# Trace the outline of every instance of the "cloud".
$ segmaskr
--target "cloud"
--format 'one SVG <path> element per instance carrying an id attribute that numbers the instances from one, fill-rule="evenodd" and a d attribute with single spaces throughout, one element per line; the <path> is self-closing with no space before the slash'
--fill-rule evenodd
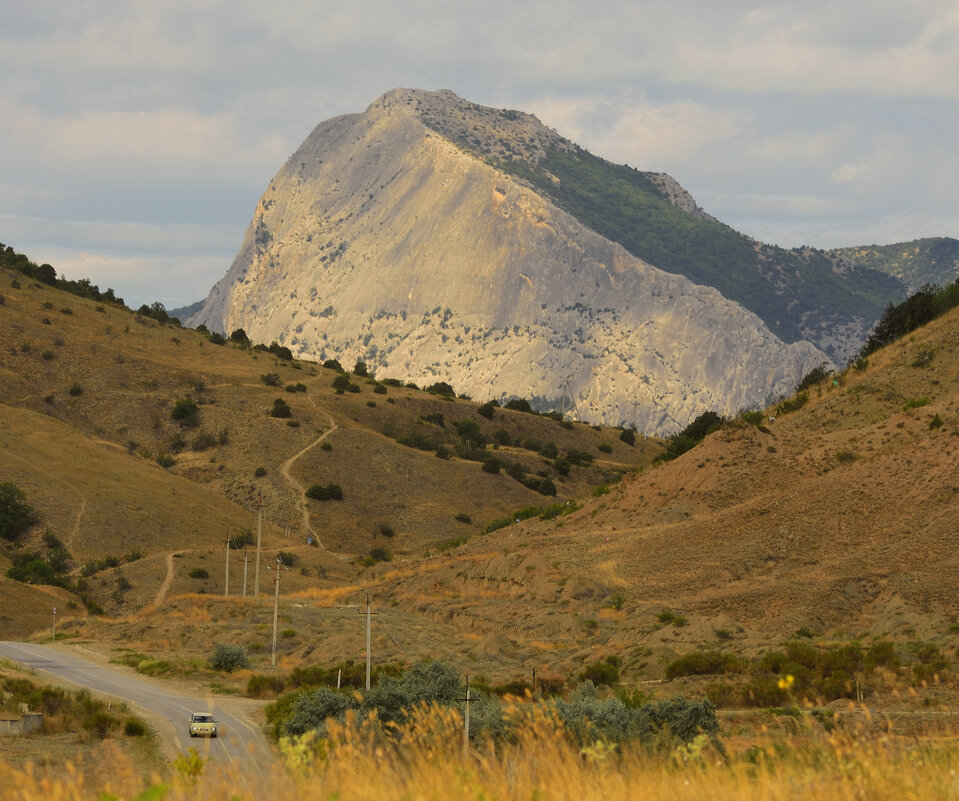
<path id="1" fill-rule="evenodd" d="M 689 160 L 707 145 L 718 141 L 734 139 L 741 132 L 743 115 L 734 111 L 711 109 L 701 104 L 687 101 L 656 103 L 644 98 L 634 99 L 627 97 L 611 100 L 585 96 L 559 99 L 547 98 L 530 101 L 529 108 L 546 124 L 605 158 L 652 170 Z"/>

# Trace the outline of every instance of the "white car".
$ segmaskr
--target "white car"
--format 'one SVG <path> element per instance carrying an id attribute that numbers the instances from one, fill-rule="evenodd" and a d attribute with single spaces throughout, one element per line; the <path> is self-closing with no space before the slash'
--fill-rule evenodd
<path id="1" fill-rule="evenodd" d="M 209 713 L 193 713 L 190 718 L 189 729 L 191 737 L 204 736 L 217 737 L 217 723 L 213 715 Z"/>

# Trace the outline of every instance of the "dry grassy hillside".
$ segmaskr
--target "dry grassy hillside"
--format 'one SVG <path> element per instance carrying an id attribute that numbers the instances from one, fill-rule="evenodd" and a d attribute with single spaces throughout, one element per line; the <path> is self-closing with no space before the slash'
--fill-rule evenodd
<path id="1" fill-rule="evenodd" d="M 171 529 L 145 548 L 145 557 L 119 567 L 130 583 L 117 619 L 65 619 L 63 633 L 115 653 L 125 648 L 167 660 L 176 673 L 223 685 L 200 668 L 215 640 L 246 645 L 255 671 L 269 670 L 271 599 L 222 598 L 223 530 L 251 525 L 255 494 L 262 490 L 269 513 L 270 544 L 300 559 L 282 581 L 278 674 L 297 666 L 363 659 L 364 635 L 360 608 L 368 594 L 376 611 L 372 642 L 377 663 L 435 656 L 494 682 L 526 675 L 567 678 L 609 654 L 619 657 L 624 681 L 660 680 L 668 662 L 686 651 L 719 649 L 750 657 L 800 630 L 817 642 L 928 642 L 955 659 L 957 558 L 952 542 L 959 503 L 959 317 L 955 312 L 809 390 L 806 403 L 790 413 L 765 410 L 760 426 L 734 420 L 677 460 L 629 474 L 604 495 L 591 492 L 606 471 L 647 460 L 660 446 L 641 441 L 631 450 L 612 432 L 497 409 L 493 422 L 478 416 L 476 405 L 390 385 L 385 396 L 354 375 L 361 392 L 334 395 L 331 372 L 307 363 L 296 369 L 266 354 L 215 345 L 196 332 L 159 327 L 114 309 L 103 313 L 74 300 L 65 322 L 42 307 L 51 290 L 30 288 L 0 306 L 5 342 L 31 341 L 30 349 L 4 349 L 3 470 L 42 501 L 44 523 L 91 553 L 126 553 L 131 505 Z M 598 458 L 592 466 L 573 468 L 554 500 L 533 493 L 505 475 L 484 473 L 477 464 L 400 446 L 393 439 L 408 429 L 453 442 L 451 421 L 471 418 L 490 434 L 500 428 L 516 438 L 554 439 L 561 451 L 592 448 Z M 187 393 L 201 398 L 201 427 L 228 428 L 227 443 L 196 453 L 186 450 L 167 472 L 150 459 L 176 431 L 168 416 L 174 400 Z M 39 434 L 69 445 L 71 459 L 35 456 L 49 476 L 66 478 L 80 493 L 51 492 L 23 454 L 42 454 Z M 268 371 L 309 389 L 287 395 L 299 428 L 266 416 L 277 390 L 259 380 Z M 483 535 L 485 523 L 512 510 L 559 500 L 557 508 Z M 334 481 L 344 486 L 343 502 L 304 502 L 304 486 Z M 86 530 L 89 512 L 114 504 L 125 530 L 101 523 L 98 540 Z M 70 372 L 71 349 L 81 354 L 107 352 L 102 374 Z M 101 571 L 90 579 L 100 599 L 116 593 L 116 571 Z M 362 565 L 354 557 L 380 545 L 395 553 L 394 562 Z M 512 445 L 496 452 L 533 464 L 544 459 Z M 73 399 L 62 390 L 72 379 L 84 382 L 84 393 Z M 303 540 L 312 527 L 326 547 L 310 549 Z M 129 412 L 107 416 L 122 398 L 131 398 Z M 46 313 L 60 328 L 27 324 Z M 242 567 L 232 562 L 232 591 L 237 592 Z M 250 673 L 243 671 L 229 685 L 241 691 Z M 57 358 L 42 360 L 31 349 L 53 349 Z M 440 413 L 446 424 L 424 423 L 421 418 Z M 121 337 L 108 350 L 107 325 Z M 190 578 L 196 569 L 207 569 L 208 579 Z M 117 369 L 136 360 L 136 373 Z M 262 574 L 265 593 L 273 574 Z"/>
<path id="2" fill-rule="evenodd" d="M 652 441 L 629 446 L 619 440 L 619 432 L 498 409 L 490 420 L 478 414 L 476 404 L 351 375 L 356 390 L 337 395 L 331 383 L 338 373 L 311 363 L 285 361 L 266 351 L 217 342 L 203 333 L 164 324 L 113 305 L 85 300 L 8 271 L 0 271 L 0 479 L 22 489 L 41 520 L 17 546 L 5 548 L 3 567 L 24 550 L 45 553 L 44 532 L 54 535 L 71 555 L 72 579 L 83 580 L 83 595 L 110 615 L 130 613 L 180 593 L 224 592 L 225 536 L 255 530 L 261 495 L 268 562 L 279 549 L 298 558 L 290 589 L 324 588 L 352 582 L 365 568 L 356 561 L 377 546 L 401 560 L 416 557 L 448 540 L 474 534 L 512 509 L 554 501 L 506 475 L 505 465 L 516 462 L 532 477 L 539 471 L 551 477 L 561 499 L 579 496 L 650 460 L 659 449 Z M 396 440 L 407 433 L 454 453 L 460 440 L 455 423 L 472 420 L 505 469 L 486 473 L 477 461 L 437 458 L 433 451 L 401 446 Z M 45 601 L 40 612 L 6 616 L 0 637 L 20 636 L 50 623 Z M 528 445 L 554 443 L 557 454 L 588 453 L 593 463 L 570 466 L 565 476 Z M 312 501 L 303 494 L 313 484 L 341 486 L 342 501 Z M 178 400 L 196 403 L 196 423 L 188 426 L 170 417 Z M 5 597 L 33 598 L 39 590 L 1 580 Z M 242 550 L 230 557 L 234 593 L 242 584 Z M 290 406 L 289 419 L 269 416 L 277 397 Z M 53 589 L 76 611 L 83 608 L 62 589 Z"/>

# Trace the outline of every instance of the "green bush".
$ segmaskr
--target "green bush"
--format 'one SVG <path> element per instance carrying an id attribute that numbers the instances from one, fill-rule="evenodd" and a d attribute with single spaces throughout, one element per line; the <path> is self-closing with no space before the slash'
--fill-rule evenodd
<path id="1" fill-rule="evenodd" d="M 477 408 L 477 413 L 481 416 L 488 420 L 492 420 L 495 414 L 495 410 L 500 405 L 494 400 L 490 400 Z"/>
<path id="2" fill-rule="evenodd" d="M 209 572 L 204 568 L 194 568 L 189 571 L 189 577 L 196 579 L 209 579 Z"/>
<path id="3" fill-rule="evenodd" d="M 744 672 L 749 664 L 743 659 L 732 654 L 724 653 L 720 651 L 695 651 L 682 656 L 666 665 L 665 675 L 668 680 L 682 676 L 739 673 Z"/>
<path id="4" fill-rule="evenodd" d="M 930 401 L 928 397 L 921 397 L 919 398 L 913 398 L 907 399 L 902 408 L 903 411 L 907 411 L 916 408 L 921 408 L 930 404 Z"/>
<path id="5" fill-rule="evenodd" d="M 261 466 L 254 469 L 254 477 L 262 477 L 267 474 L 267 469 Z"/>
<path id="6" fill-rule="evenodd" d="M 171 419 L 186 427 L 195 427 L 198 423 L 199 413 L 199 409 L 195 400 L 187 396 L 176 401 L 170 415 Z"/>
<path id="7" fill-rule="evenodd" d="M 269 373 L 261 375 L 261 380 L 266 386 L 276 387 L 280 386 L 282 382 L 281 376 L 277 373 Z"/>
<path id="8" fill-rule="evenodd" d="M 795 394 L 790 398 L 784 399 L 776 406 L 776 415 L 782 415 L 793 412 L 801 408 L 808 402 L 809 396 L 808 389 Z"/>
<path id="9" fill-rule="evenodd" d="M 0 537 L 10 541 L 18 539 L 24 532 L 37 522 L 39 518 L 35 510 L 26 501 L 25 493 L 14 484 L 9 482 L 1 482 L 0 487 Z"/>
<path id="10" fill-rule="evenodd" d="M 343 491 L 339 484 L 333 483 L 326 485 L 313 484 L 305 493 L 308 498 L 324 501 L 329 500 L 343 500 Z"/>
<path id="11" fill-rule="evenodd" d="M 215 643 L 214 651 L 209 660 L 212 669 L 217 671 L 231 673 L 239 669 L 250 668 L 250 663 L 245 649 L 241 646 L 225 643 Z"/>
<path id="12" fill-rule="evenodd" d="M 145 737 L 148 731 L 147 727 L 144 721 L 137 717 L 129 717 L 124 724 L 124 734 L 129 737 L 136 737 L 140 738 Z"/>
<path id="13" fill-rule="evenodd" d="M 276 398 L 270 411 L 269 415 L 274 418 L 289 418 L 292 416 L 292 412 L 288 404 L 281 398 Z"/>
<path id="14" fill-rule="evenodd" d="M 454 519 L 460 522 L 467 524 L 471 524 L 472 521 L 470 515 L 463 513 L 459 513 L 454 516 Z"/>
<path id="15" fill-rule="evenodd" d="M 165 453 L 160 453 L 157 457 L 157 463 L 165 469 L 170 467 L 175 466 L 176 462 L 172 457 Z"/>
<path id="16" fill-rule="evenodd" d="M 618 656 L 611 655 L 602 660 L 598 660 L 588 665 L 579 676 L 580 681 L 588 681 L 595 685 L 599 685 L 614 686 L 619 680 L 619 669 L 621 665 L 621 661 Z"/>
<path id="17" fill-rule="evenodd" d="M 635 442 L 636 434 L 635 430 L 631 428 L 627 428 L 622 431 L 619 436 L 619 439 L 626 444 L 630 446 L 634 446 Z"/>

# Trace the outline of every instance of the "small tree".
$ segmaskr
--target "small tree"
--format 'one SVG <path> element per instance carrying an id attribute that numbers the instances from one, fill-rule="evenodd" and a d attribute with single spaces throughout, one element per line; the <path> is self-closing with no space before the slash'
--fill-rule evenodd
<path id="1" fill-rule="evenodd" d="M 231 673 L 239 669 L 249 668 L 250 664 L 245 647 L 224 643 L 216 643 L 212 655 L 208 661 L 214 670 Z"/>
<path id="2" fill-rule="evenodd" d="M 360 377 L 368 377 L 368 370 L 365 361 L 361 360 L 357 360 L 353 370 L 353 374 Z"/>
<path id="3" fill-rule="evenodd" d="M 269 416 L 276 418 L 290 418 L 292 414 L 290 407 L 282 398 L 277 398 L 274 402 Z"/>
<path id="4" fill-rule="evenodd" d="M 0 537 L 7 540 L 15 540 L 32 525 L 38 521 L 38 516 L 33 507 L 26 503 L 24 492 L 11 482 L 0 483 Z"/>
<path id="5" fill-rule="evenodd" d="M 196 401 L 189 397 L 185 397 L 176 401 L 170 415 L 171 419 L 177 422 L 182 426 L 193 427 L 198 424 L 199 410 Z"/>

